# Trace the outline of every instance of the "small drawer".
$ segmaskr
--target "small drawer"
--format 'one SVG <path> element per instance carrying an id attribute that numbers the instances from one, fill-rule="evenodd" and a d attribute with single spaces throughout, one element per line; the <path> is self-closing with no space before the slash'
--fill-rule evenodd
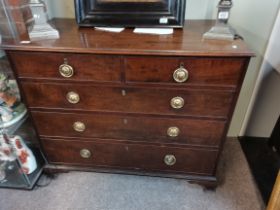
<path id="1" fill-rule="evenodd" d="M 103 143 L 96 141 L 87 142 L 76 140 L 69 141 L 59 140 L 42 139 L 42 143 L 48 162 L 54 164 L 66 164 L 80 166 L 91 166 L 113 168 L 119 168 L 143 171 L 179 172 L 186 173 L 209 175 L 213 175 L 216 160 L 219 151 L 213 150 L 194 149 L 175 147 L 167 147 L 151 145 L 144 145 L 128 143 L 121 143 L 109 142 Z"/>
<path id="2" fill-rule="evenodd" d="M 97 138 L 101 138 L 123 140 L 127 139 L 133 141 L 166 143 L 175 144 L 181 144 L 198 145 L 218 147 L 220 143 L 225 127 L 225 121 L 221 121 L 193 119 L 160 118 L 155 117 L 133 116 L 97 114 L 60 113 L 52 112 L 42 112 L 32 111 L 32 116 L 35 122 L 38 133 L 42 136 L 57 137 L 76 137 Z"/>
<path id="3" fill-rule="evenodd" d="M 126 57 L 125 60 L 126 82 L 130 82 L 167 83 L 182 85 L 211 85 L 232 86 L 236 86 L 241 76 L 242 71 L 246 71 L 247 59 L 245 58 L 199 58 L 191 57 L 187 58 L 173 57 L 133 57 Z"/>
<path id="4" fill-rule="evenodd" d="M 94 81 L 108 82 L 112 82 L 116 81 L 120 82 L 121 78 L 121 70 L 120 63 L 121 65 L 120 57 L 116 56 L 98 55 L 83 54 L 61 53 L 49 53 L 13 52 L 9 52 L 14 66 L 19 78 L 29 78 L 46 79 L 69 80 Z"/>
<path id="5" fill-rule="evenodd" d="M 228 91 L 214 90 L 196 89 L 186 88 L 182 90 L 155 88 L 118 87 L 112 87 L 106 86 L 102 87 L 97 85 L 81 85 L 62 83 L 64 84 L 47 83 L 21 82 L 29 107 L 34 108 L 65 109 L 75 110 L 96 111 L 118 112 L 150 114 L 188 116 L 197 116 L 210 117 L 227 118 L 228 112 L 233 98 L 234 92 Z"/>

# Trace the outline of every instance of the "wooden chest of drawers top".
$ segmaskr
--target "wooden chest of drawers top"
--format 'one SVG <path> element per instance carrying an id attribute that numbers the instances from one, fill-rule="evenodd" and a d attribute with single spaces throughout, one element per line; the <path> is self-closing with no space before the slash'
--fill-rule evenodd
<path id="1" fill-rule="evenodd" d="M 223 41 L 205 40 L 202 39 L 202 35 L 212 27 L 215 23 L 214 21 L 200 20 L 194 20 L 186 21 L 184 29 L 175 29 L 174 34 L 168 35 L 148 35 L 131 33 L 133 29 L 127 29 L 120 33 L 112 33 L 95 30 L 91 28 L 79 28 L 74 20 L 68 19 L 56 19 L 51 22 L 59 31 L 61 38 L 54 40 L 45 40 L 29 43 L 31 44 L 21 44 L 17 39 L 7 40 L 2 40 L 1 47 L 4 49 L 43 52 L 68 52 L 83 53 L 106 54 L 135 55 L 149 55 L 184 56 L 210 56 L 233 57 L 248 57 L 253 55 L 252 51 L 248 48 L 242 40 L 236 40 L 232 42 Z"/>

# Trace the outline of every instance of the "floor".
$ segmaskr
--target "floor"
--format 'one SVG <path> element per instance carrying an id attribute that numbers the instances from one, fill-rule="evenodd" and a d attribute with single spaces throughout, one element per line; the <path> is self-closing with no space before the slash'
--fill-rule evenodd
<path id="1" fill-rule="evenodd" d="M 261 210 L 265 208 L 259 192 L 256 187 L 244 155 L 237 140 L 230 140 L 227 141 L 218 172 L 221 182 L 219 187 L 214 191 L 205 191 L 198 185 L 190 184 L 183 180 L 138 176 L 80 172 L 73 172 L 61 174 L 46 187 L 37 187 L 32 191 L 0 189 L 0 209 L 3 210 L 103 210 Z"/>

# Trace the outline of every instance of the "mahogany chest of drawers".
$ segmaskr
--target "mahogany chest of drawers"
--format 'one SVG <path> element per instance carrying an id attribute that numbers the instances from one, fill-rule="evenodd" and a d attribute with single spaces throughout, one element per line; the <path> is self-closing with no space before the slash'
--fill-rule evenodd
<path id="1" fill-rule="evenodd" d="M 21 44 L 12 39 L 1 44 L 8 55 L 36 128 L 42 148 L 48 162 L 47 168 L 70 170 L 86 170 L 182 178 L 208 186 L 217 185 L 216 169 L 223 144 L 241 86 L 252 52 L 239 40 L 230 42 L 202 40 L 202 34 L 211 27 L 212 21 L 189 21 L 183 30 L 177 30 L 171 35 L 144 35 L 134 34 L 128 29 L 120 33 L 111 33 L 82 28 L 80 30 L 72 20 L 55 20 L 54 24 L 60 33 L 60 39 L 39 41 L 28 44 Z"/>

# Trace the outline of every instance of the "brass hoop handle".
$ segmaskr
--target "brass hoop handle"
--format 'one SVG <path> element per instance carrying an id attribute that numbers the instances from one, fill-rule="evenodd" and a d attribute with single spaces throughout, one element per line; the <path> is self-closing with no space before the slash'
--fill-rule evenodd
<path id="1" fill-rule="evenodd" d="M 164 160 L 165 164 L 169 166 L 171 166 L 175 164 L 176 162 L 176 157 L 174 155 L 168 154 L 169 155 L 165 155 Z"/>
<path id="2" fill-rule="evenodd" d="M 83 158 L 87 159 L 91 157 L 91 153 L 90 150 L 86 149 L 81 149 L 80 152 L 80 156 Z"/>
<path id="3" fill-rule="evenodd" d="M 188 80 L 189 76 L 189 73 L 187 69 L 185 69 L 182 65 L 177 69 L 175 70 L 173 74 L 173 78 L 176 82 L 181 83 L 182 83 Z"/>
<path id="4" fill-rule="evenodd" d="M 167 135 L 170 137 L 175 137 L 179 136 L 180 132 L 180 129 L 177 127 L 169 127 L 167 131 Z"/>
<path id="5" fill-rule="evenodd" d="M 184 107 L 184 103 L 185 103 L 183 98 L 181 97 L 175 97 L 171 99 L 170 104 L 172 108 L 176 109 L 180 109 Z"/>
<path id="6" fill-rule="evenodd" d="M 77 104 L 80 100 L 79 94 L 73 91 L 71 91 L 67 93 L 66 97 L 69 103 L 76 104 Z"/>
<path id="7" fill-rule="evenodd" d="M 83 122 L 77 121 L 73 123 L 73 129 L 78 132 L 84 132 L 86 128 L 85 124 Z"/>
<path id="8" fill-rule="evenodd" d="M 66 78 L 69 78 L 73 76 L 74 75 L 74 71 L 73 67 L 67 64 L 63 64 L 59 66 L 59 71 L 60 75 Z"/>

